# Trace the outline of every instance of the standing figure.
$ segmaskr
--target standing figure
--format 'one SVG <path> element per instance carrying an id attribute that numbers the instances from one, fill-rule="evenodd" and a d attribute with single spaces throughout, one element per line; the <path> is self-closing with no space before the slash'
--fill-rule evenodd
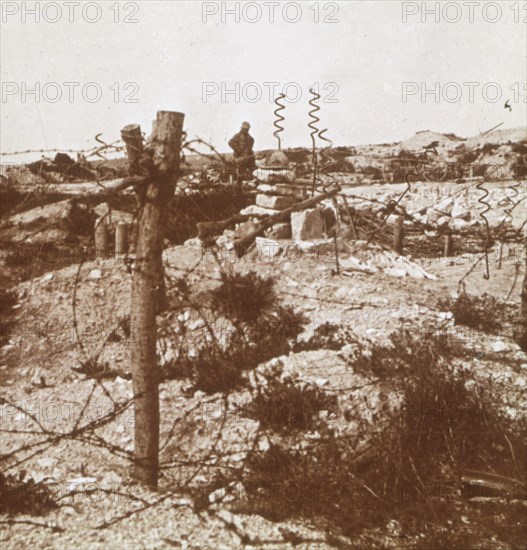
<path id="1" fill-rule="evenodd" d="M 238 182 L 240 183 L 244 179 L 251 178 L 250 174 L 257 168 L 253 151 L 254 139 L 249 133 L 250 125 L 248 122 L 243 122 L 240 131 L 231 138 L 228 143 L 234 153 L 235 162 L 238 168 Z"/>

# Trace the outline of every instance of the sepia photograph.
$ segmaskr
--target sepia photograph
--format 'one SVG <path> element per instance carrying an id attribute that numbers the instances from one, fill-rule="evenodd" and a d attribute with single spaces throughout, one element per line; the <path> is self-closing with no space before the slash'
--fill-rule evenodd
<path id="1" fill-rule="evenodd" d="M 527 1 L 284 0 L 266 1 L 132 0 L 0 1 L 0 547 L 6 550 L 229 550 L 387 550 L 523 550 L 527 544 Z"/>

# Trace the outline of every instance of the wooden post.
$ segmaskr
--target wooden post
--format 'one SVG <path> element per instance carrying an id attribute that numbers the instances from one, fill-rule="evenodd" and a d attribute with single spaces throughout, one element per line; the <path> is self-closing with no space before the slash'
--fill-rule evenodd
<path id="1" fill-rule="evenodd" d="M 109 252 L 109 237 L 108 226 L 105 219 L 100 219 L 96 225 L 95 232 L 95 242 L 96 258 L 108 258 Z"/>
<path id="2" fill-rule="evenodd" d="M 352 238 L 356 240 L 357 240 L 358 236 L 354 221 L 353 216 L 349 207 L 346 196 L 343 193 L 341 196 L 343 200 L 349 220 L 349 222 L 352 234 Z"/>
<path id="3" fill-rule="evenodd" d="M 121 136 L 126 146 L 128 162 L 128 171 L 130 176 L 137 176 L 141 174 L 140 160 L 143 153 L 143 140 L 140 126 L 136 124 L 131 124 L 124 127 L 121 131 Z"/>
<path id="4" fill-rule="evenodd" d="M 128 251 L 128 224 L 125 222 L 119 222 L 116 227 L 115 240 L 115 252 L 116 256 L 120 256 L 125 255 Z"/>
<path id="5" fill-rule="evenodd" d="M 145 485 L 157 489 L 159 458 L 159 377 L 156 353 L 156 296 L 159 291 L 159 276 L 162 266 L 163 242 L 168 209 L 173 195 L 179 171 L 181 140 L 184 114 L 175 112 L 162 111 L 157 113 L 157 119 L 144 154 L 148 157 L 148 162 L 141 161 L 151 177 L 142 190 L 137 190 L 140 204 L 136 249 L 136 265 L 133 273 L 131 323 L 131 359 L 135 412 L 135 441 L 134 456 L 135 460 L 134 479 Z M 121 134 L 129 152 L 135 145 L 130 138 L 130 127 L 126 126 Z"/>
<path id="6" fill-rule="evenodd" d="M 394 251 L 399 254 L 403 254 L 403 228 L 404 218 L 401 216 L 396 216 L 395 220 L 394 229 L 393 247 Z"/>
<path id="7" fill-rule="evenodd" d="M 503 251 L 503 249 L 504 243 L 500 241 L 498 245 L 499 246 L 498 257 L 498 264 L 497 268 L 499 271 L 502 267 Z"/>
<path id="8" fill-rule="evenodd" d="M 520 347 L 524 352 L 527 352 L 527 270 L 524 277 L 521 295 L 521 299 L 520 318 L 518 324 L 518 331 L 516 341 Z"/>
<path id="9" fill-rule="evenodd" d="M 452 256 L 452 248 L 453 250 L 452 241 L 452 236 L 451 234 L 448 234 L 444 235 L 444 257 L 448 257 Z"/>

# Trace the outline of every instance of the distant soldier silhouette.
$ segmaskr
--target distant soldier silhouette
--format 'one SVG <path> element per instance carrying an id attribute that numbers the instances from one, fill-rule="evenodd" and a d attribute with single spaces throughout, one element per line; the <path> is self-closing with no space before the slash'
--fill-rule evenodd
<path id="1" fill-rule="evenodd" d="M 234 153 L 234 158 L 238 168 L 238 181 L 240 184 L 243 179 L 250 178 L 250 174 L 257 168 L 253 151 L 254 139 L 249 133 L 250 125 L 248 122 L 243 122 L 240 131 L 231 138 L 228 143 Z"/>

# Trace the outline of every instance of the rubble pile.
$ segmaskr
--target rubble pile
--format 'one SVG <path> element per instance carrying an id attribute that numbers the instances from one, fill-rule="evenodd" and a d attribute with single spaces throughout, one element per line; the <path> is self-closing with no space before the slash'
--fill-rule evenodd
<path id="1" fill-rule="evenodd" d="M 255 172 L 258 184 L 257 188 L 256 203 L 241 210 L 240 215 L 249 216 L 250 220 L 238 228 L 237 235 L 243 235 L 247 230 L 251 230 L 260 219 L 277 214 L 281 211 L 308 198 L 308 186 L 295 179 L 295 174 L 286 155 L 280 151 L 269 153 L 264 163 Z M 318 209 L 310 209 L 305 211 L 292 213 L 285 222 L 275 224 L 266 231 L 266 236 L 272 239 L 285 239 L 306 240 L 322 238 L 324 234 L 324 221 Z"/>
<path id="2" fill-rule="evenodd" d="M 66 153 L 57 153 L 53 159 L 46 157 L 24 165 L 6 165 L 2 171 L 2 177 L 8 184 L 18 187 L 24 187 L 42 184 L 54 184 L 75 183 L 113 179 L 117 177 L 123 177 L 127 174 L 126 169 L 126 162 L 122 159 L 90 162 L 80 153 L 76 161 Z"/>

